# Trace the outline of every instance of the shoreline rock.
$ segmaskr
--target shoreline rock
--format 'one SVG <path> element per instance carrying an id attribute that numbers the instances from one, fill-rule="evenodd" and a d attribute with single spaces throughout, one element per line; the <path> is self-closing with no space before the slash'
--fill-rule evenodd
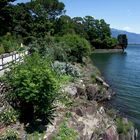
<path id="1" fill-rule="evenodd" d="M 137 140 L 138 131 L 132 126 L 131 127 L 126 134 L 118 132 L 117 124 L 113 117 L 110 117 L 107 113 L 102 105 L 99 108 L 99 102 L 107 101 L 111 99 L 111 98 L 114 94 L 110 87 L 101 76 L 97 75 L 96 77 L 95 75 L 95 83 L 93 83 L 91 79 L 86 75 L 85 78 L 84 76 L 75 83 L 71 83 L 67 85 L 65 85 L 62 89 L 63 93 L 65 93 L 71 97 L 69 98 L 73 98 L 73 105 L 70 106 L 70 108 L 65 107 L 62 109 L 67 115 L 68 111 L 71 115 L 67 119 L 67 126 L 77 132 L 77 137 L 74 139 L 81 140 L 100 140 L 98 139 L 107 140 Z M 57 129 L 50 134 L 51 128 L 46 131 L 46 137 L 45 135 L 46 140 L 51 140 L 53 132 L 53 136 L 55 136 L 59 135 L 58 129 L 62 122 L 60 123 L 53 122 L 55 123 L 53 124 L 57 124 Z M 123 123 L 127 126 L 129 123 L 127 119 L 122 119 Z M 89 70 L 87 66 L 85 71 L 85 75 L 88 70 L 89 74 L 92 69 Z M 65 115 L 63 113 L 63 117 L 62 121 L 66 119 Z M 59 116 L 61 114 L 60 109 L 58 112 Z"/>
<path id="2" fill-rule="evenodd" d="M 94 53 L 122 53 L 124 51 L 121 49 L 96 49 L 95 48 Z"/>

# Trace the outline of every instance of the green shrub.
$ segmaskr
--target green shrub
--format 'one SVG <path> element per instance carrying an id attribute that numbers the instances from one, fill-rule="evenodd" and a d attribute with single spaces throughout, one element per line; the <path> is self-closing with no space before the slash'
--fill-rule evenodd
<path id="1" fill-rule="evenodd" d="M 111 118 L 115 118 L 118 112 L 118 111 L 112 108 L 106 110 L 107 116 L 108 114 Z"/>
<path id="2" fill-rule="evenodd" d="M 67 48 L 65 43 L 63 42 L 57 42 L 55 38 L 56 37 L 49 36 L 45 36 L 47 37 L 37 39 L 29 44 L 29 53 L 39 52 L 38 53 L 42 55 L 40 56 L 46 57 L 50 59 L 51 58 L 52 60 L 67 61 L 67 59 L 66 48 Z"/>
<path id="3" fill-rule="evenodd" d="M 124 119 L 119 117 L 119 118 L 116 119 L 117 131 L 119 134 L 123 134 L 121 133 L 126 134 L 127 134 L 133 125 L 133 123 L 129 121 L 128 122 L 124 121 Z"/>
<path id="4" fill-rule="evenodd" d="M 3 47 L 5 52 L 8 53 L 14 51 L 18 48 L 19 48 L 19 45 L 14 37 L 10 35 L 12 34 L 8 33 L 6 35 L 0 38 L 0 43 Z"/>
<path id="5" fill-rule="evenodd" d="M 69 75 L 73 77 L 80 77 L 81 76 L 80 69 L 79 71 L 78 67 L 75 66 L 70 64 L 70 63 L 63 62 L 55 61 L 52 66 L 53 66 L 54 70 L 59 74 L 62 75 L 66 75 L 64 74 Z"/>
<path id="6" fill-rule="evenodd" d="M 45 132 L 43 133 L 33 132 L 35 133 L 29 134 L 27 136 L 27 140 L 44 140 Z"/>
<path id="7" fill-rule="evenodd" d="M 15 123 L 17 121 L 18 113 L 12 108 L 7 108 L 1 112 L 0 113 L 0 124 L 3 123 L 4 125 L 8 125 L 12 123 Z"/>
<path id="8" fill-rule="evenodd" d="M 17 63 L 13 68 L 12 66 L 11 71 L 6 74 L 4 78 L 5 81 L 11 88 L 10 92 L 9 90 L 8 98 L 13 105 L 20 111 L 21 115 L 22 118 L 28 121 L 29 120 L 36 119 L 40 119 L 44 121 L 49 121 L 52 119 L 54 111 L 54 104 L 53 106 L 54 101 L 57 96 L 57 91 L 59 86 L 58 83 L 59 83 L 57 79 L 58 78 L 56 74 L 52 69 L 50 65 L 46 60 L 47 59 L 41 59 L 39 55 L 38 54 L 34 54 L 31 56 L 29 56 L 24 59 L 24 63 Z"/>
<path id="9" fill-rule="evenodd" d="M 0 140 L 18 140 L 18 132 L 14 130 L 10 129 L 5 130 L 3 133 L 0 133 Z"/>
<path id="10" fill-rule="evenodd" d="M 58 38 L 58 41 L 61 42 L 65 42 L 67 48 L 65 50 L 69 61 L 76 62 L 81 62 L 79 63 L 83 62 L 83 57 L 85 57 L 89 56 L 90 52 L 90 46 L 89 42 L 85 39 L 80 37 L 77 35 L 73 35 L 67 34 L 69 35 L 65 35 L 62 37 Z"/>
<path id="11" fill-rule="evenodd" d="M 50 58 L 54 60 L 65 61 L 80 62 L 81 64 L 83 57 L 89 56 L 90 52 L 90 45 L 88 41 L 83 38 L 82 38 L 77 35 L 65 35 L 62 37 L 56 37 L 46 36 L 45 38 L 41 38 L 36 40 L 29 45 L 30 51 L 30 53 L 37 52 L 38 52 L 43 56 L 45 56 Z"/>
<path id="12" fill-rule="evenodd" d="M 51 139 L 54 140 L 77 140 L 78 133 L 73 129 L 68 127 L 67 122 L 65 121 L 60 125 L 58 134 Z"/>
<path id="13" fill-rule="evenodd" d="M 0 55 L 5 53 L 4 47 L 1 45 L 0 48 Z"/>

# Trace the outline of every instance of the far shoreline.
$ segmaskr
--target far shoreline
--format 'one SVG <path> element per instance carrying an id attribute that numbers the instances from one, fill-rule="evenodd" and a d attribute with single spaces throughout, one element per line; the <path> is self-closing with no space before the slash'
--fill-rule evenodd
<path id="1" fill-rule="evenodd" d="M 93 53 L 119 53 L 124 51 L 121 49 L 95 49 Z"/>

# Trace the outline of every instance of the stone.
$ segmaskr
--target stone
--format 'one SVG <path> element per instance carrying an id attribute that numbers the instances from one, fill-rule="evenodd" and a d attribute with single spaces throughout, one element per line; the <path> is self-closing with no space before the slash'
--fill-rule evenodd
<path id="1" fill-rule="evenodd" d="M 107 88 L 107 90 L 110 86 L 105 82 L 103 82 L 103 86 Z"/>
<path id="2" fill-rule="evenodd" d="M 100 107 L 99 111 L 101 114 L 105 114 L 105 111 L 103 107 Z"/>
<path id="3" fill-rule="evenodd" d="M 116 128 L 113 126 L 109 128 L 108 128 L 105 133 L 104 138 L 104 140 L 119 140 L 119 139 Z"/>
<path id="4" fill-rule="evenodd" d="M 69 85 L 65 87 L 61 90 L 64 90 L 62 91 L 69 94 L 73 96 L 76 96 L 77 94 L 77 88 L 72 84 L 70 85 Z"/>
<path id="5" fill-rule="evenodd" d="M 103 84 L 104 81 L 101 77 L 97 76 L 96 77 L 96 81 L 100 83 L 101 84 Z"/>
<path id="6" fill-rule="evenodd" d="M 88 106 L 86 109 L 86 113 L 90 115 L 92 115 L 96 112 L 96 108 L 93 104 L 92 106 Z"/>
<path id="7" fill-rule="evenodd" d="M 76 108 L 75 112 L 77 115 L 82 117 L 83 115 L 84 117 L 84 114 L 81 108 Z"/>
<path id="8" fill-rule="evenodd" d="M 96 94 L 97 94 L 98 90 L 98 86 L 91 84 L 87 86 L 86 89 L 87 99 L 89 100 L 93 100 L 94 99 Z"/>
<path id="9" fill-rule="evenodd" d="M 84 128 L 85 128 L 85 124 L 82 122 L 81 121 L 77 128 L 77 130 L 81 133 L 82 133 Z"/>
<path id="10" fill-rule="evenodd" d="M 85 89 L 77 86 L 77 97 L 81 96 L 85 96 Z"/>

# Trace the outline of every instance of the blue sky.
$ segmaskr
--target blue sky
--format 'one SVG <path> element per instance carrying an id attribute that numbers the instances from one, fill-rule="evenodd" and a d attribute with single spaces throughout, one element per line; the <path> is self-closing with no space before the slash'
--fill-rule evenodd
<path id="1" fill-rule="evenodd" d="M 61 1 L 65 4 L 66 8 L 66 14 L 72 17 L 79 16 L 83 17 L 87 15 L 90 15 L 98 19 L 105 19 L 106 22 L 110 24 L 110 27 L 118 29 L 121 29 L 126 30 L 131 32 L 140 33 L 140 0 L 59 0 Z M 18 2 L 26 2 L 29 0 L 18 0 Z"/>

